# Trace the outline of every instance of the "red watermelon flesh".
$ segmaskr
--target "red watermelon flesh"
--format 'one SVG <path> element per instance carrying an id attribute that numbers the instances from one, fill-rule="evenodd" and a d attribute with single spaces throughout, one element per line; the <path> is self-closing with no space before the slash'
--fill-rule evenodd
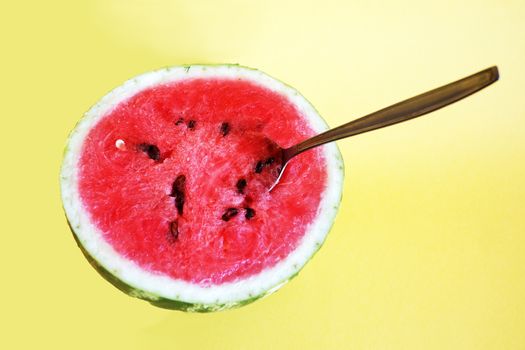
<path id="1" fill-rule="evenodd" d="M 233 281 L 256 274 L 280 261 L 296 248 L 312 220 L 316 217 L 327 180 L 326 163 L 321 150 L 314 149 L 299 156 L 290 163 L 280 183 L 270 194 L 267 190 L 274 177 L 271 161 L 273 142 L 285 148 L 314 134 L 304 117 L 287 98 L 267 88 L 245 80 L 222 78 L 194 78 L 151 87 L 138 93 L 119 104 L 102 118 L 89 132 L 83 144 L 78 167 L 79 191 L 83 206 L 106 240 L 118 253 L 149 271 L 205 286 Z"/>

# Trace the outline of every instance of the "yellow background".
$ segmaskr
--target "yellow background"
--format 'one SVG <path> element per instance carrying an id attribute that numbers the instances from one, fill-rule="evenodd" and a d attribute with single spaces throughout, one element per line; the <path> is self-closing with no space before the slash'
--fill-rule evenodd
<path id="1" fill-rule="evenodd" d="M 0 12 L 1 103 L 0 240 L 1 295 L 0 300 L 0 348 L 60 349 L 525 349 L 525 3 L 521 1 L 284 1 L 185 1 L 135 0 L 57 1 L 5 1 Z M 198 62 L 202 63 L 233 62 L 258 68 L 296 87 L 312 102 L 332 127 L 390 104 L 497 64 L 501 73 L 500 82 L 452 106 L 413 121 L 339 142 L 346 165 L 344 197 L 337 220 L 325 246 L 296 278 L 276 294 L 241 309 L 213 314 L 188 314 L 158 309 L 123 294 L 99 277 L 80 254 L 67 227 L 59 199 L 58 174 L 65 137 L 83 113 L 105 93 L 134 75 L 164 66 Z"/>

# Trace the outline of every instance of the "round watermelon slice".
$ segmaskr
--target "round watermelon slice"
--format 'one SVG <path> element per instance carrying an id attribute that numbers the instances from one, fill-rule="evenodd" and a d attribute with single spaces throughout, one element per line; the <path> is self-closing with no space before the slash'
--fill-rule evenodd
<path id="1" fill-rule="evenodd" d="M 332 225 L 341 199 L 343 172 L 342 158 L 335 143 L 305 152 L 290 163 L 279 185 L 270 193 L 268 189 L 275 177 L 276 163 L 272 155 L 277 145 L 286 147 L 327 129 L 326 124 L 312 106 L 297 91 L 259 71 L 235 65 L 194 65 L 164 69 L 144 74 L 128 81 L 105 96 L 85 114 L 70 135 L 65 152 L 61 173 L 61 190 L 64 209 L 77 243 L 88 260 L 104 278 L 126 293 L 165 308 L 202 312 L 222 310 L 246 304 L 273 292 L 296 275 L 323 243 Z"/>

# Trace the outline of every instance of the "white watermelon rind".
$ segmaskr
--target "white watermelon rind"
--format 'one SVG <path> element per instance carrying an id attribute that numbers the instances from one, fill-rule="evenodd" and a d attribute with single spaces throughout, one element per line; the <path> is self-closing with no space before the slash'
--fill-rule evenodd
<path id="1" fill-rule="evenodd" d="M 274 292 L 295 276 L 319 249 L 324 242 L 333 223 L 341 201 L 344 173 L 343 160 L 335 142 L 322 146 L 327 165 L 328 180 L 316 218 L 311 224 L 297 248 L 276 265 L 257 274 L 241 280 L 205 287 L 142 270 L 138 265 L 118 254 L 103 238 L 102 234 L 92 223 L 86 210 L 82 207 L 77 184 L 77 162 L 80 157 L 81 146 L 87 134 L 97 121 L 121 102 L 149 87 L 190 78 L 206 78 L 216 77 L 234 79 L 246 79 L 284 95 L 292 102 L 309 122 L 312 129 L 319 133 L 327 129 L 327 125 L 311 104 L 293 88 L 255 69 L 237 65 L 191 65 L 170 67 L 146 73 L 129 80 L 106 95 L 85 114 L 72 131 L 68 139 L 60 175 L 62 202 L 70 226 L 78 245 L 90 263 L 104 278 L 129 295 L 146 300 L 159 307 L 179 310 L 201 312 L 217 311 L 245 305 Z"/>

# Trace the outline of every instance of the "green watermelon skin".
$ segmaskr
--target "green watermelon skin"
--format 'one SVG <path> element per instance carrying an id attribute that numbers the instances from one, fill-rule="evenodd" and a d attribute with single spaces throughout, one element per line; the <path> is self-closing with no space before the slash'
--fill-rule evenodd
<path id="1" fill-rule="evenodd" d="M 271 294 L 280 288 L 290 280 L 296 277 L 305 264 L 311 259 L 323 244 L 317 244 L 314 251 L 310 255 L 303 265 L 295 271 L 262 293 L 238 300 L 230 301 L 226 303 L 200 303 L 190 302 L 173 298 L 167 298 L 147 290 L 140 286 L 136 286 L 126 282 L 117 273 L 113 273 L 88 252 L 81 241 L 80 236 L 81 227 L 77 225 L 72 224 L 67 214 L 67 210 L 64 206 L 69 227 L 78 246 L 85 257 L 93 268 L 106 280 L 118 289 L 131 297 L 138 298 L 147 301 L 153 305 L 160 308 L 190 312 L 206 313 L 231 309 L 247 305 L 255 301 Z M 333 201 L 332 208 L 334 213 L 338 211 L 342 195 L 342 183 L 344 176 L 344 167 L 341 155 L 334 143 L 336 149 L 337 167 L 336 171 L 340 177 L 337 200 Z M 255 71 L 256 69 L 235 65 L 201 65 L 193 66 L 182 66 L 186 71 L 191 67 L 204 67 L 204 69 L 218 67 L 231 67 Z M 71 150 L 69 147 L 69 141 L 82 121 L 83 117 L 76 125 L 71 133 L 64 151 L 64 158 Z M 335 213 L 326 233 L 330 230 L 334 222 Z M 283 85 L 297 93 L 292 87 L 279 81 Z M 182 67 L 171 67 L 164 70 L 169 71 Z M 64 175 L 61 175 L 62 190 L 63 186 Z"/>

